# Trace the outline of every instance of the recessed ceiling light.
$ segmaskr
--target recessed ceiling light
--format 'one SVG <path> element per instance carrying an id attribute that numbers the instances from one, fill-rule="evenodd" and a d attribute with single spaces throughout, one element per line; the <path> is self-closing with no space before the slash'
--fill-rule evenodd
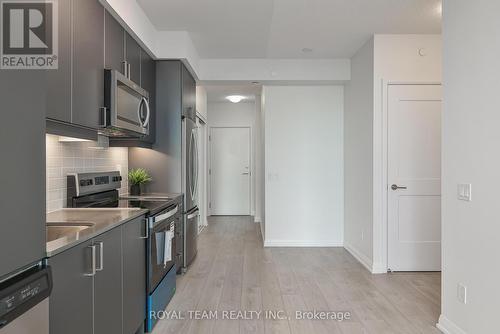
<path id="1" fill-rule="evenodd" d="M 257 81 L 255 81 L 250 82 L 254 85 L 258 85 L 261 83 Z"/>
<path id="2" fill-rule="evenodd" d="M 245 99 L 245 97 L 240 95 L 230 95 L 232 96 L 228 96 L 225 98 L 233 103 L 238 103 L 244 99 Z"/>
<path id="3" fill-rule="evenodd" d="M 314 50 L 311 48 L 304 48 L 303 47 L 302 52 L 306 53 L 310 53 Z"/>

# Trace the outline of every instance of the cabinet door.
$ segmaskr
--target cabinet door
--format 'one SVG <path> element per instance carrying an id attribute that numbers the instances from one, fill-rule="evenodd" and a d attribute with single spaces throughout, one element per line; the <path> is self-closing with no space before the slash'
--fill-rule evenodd
<path id="1" fill-rule="evenodd" d="M 126 33 L 126 60 L 130 66 L 130 79 L 135 83 L 140 85 L 141 79 L 140 77 L 141 73 L 140 65 L 141 67 L 141 49 L 139 45 L 130 34 Z"/>
<path id="2" fill-rule="evenodd" d="M 121 228 L 116 228 L 99 236 L 94 239 L 93 243 L 96 247 L 97 255 L 97 266 L 98 270 L 94 279 L 94 334 L 122 333 L 122 296 L 121 271 L 122 267 L 121 262 Z"/>
<path id="3" fill-rule="evenodd" d="M 105 69 L 113 69 L 118 71 L 124 75 L 125 46 L 125 31 L 121 25 L 114 18 L 107 10 L 105 13 Z"/>
<path id="4" fill-rule="evenodd" d="M 123 333 L 134 333 L 143 323 L 145 319 L 146 301 L 146 240 L 141 238 L 145 233 L 145 219 L 142 217 L 123 225 L 122 230 L 123 269 Z"/>
<path id="5" fill-rule="evenodd" d="M 73 102 L 73 118 L 72 123 L 97 129 L 99 120 L 99 108 L 103 107 L 104 85 L 104 9 L 98 0 L 73 0 Z"/>
<path id="6" fill-rule="evenodd" d="M 195 111 L 196 103 L 196 83 L 192 76 L 184 65 L 182 65 L 182 94 L 183 114 L 189 109 Z"/>
<path id="7" fill-rule="evenodd" d="M 47 75 L 47 98 L 46 102 L 47 108 L 47 112 L 46 117 L 55 120 L 67 122 L 71 122 L 71 59 L 71 0 L 57 0 L 58 8 L 58 69 L 46 71 Z"/>
<path id="8" fill-rule="evenodd" d="M 155 142 L 156 118 L 156 70 L 155 61 L 143 50 L 141 50 L 141 87 L 148 91 L 149 95 L 149 101 L 151 116 L 150 115 L 149 135 L 143 138 L 142 140 L 151 144 Z"/>
<path id="9" fill-rule="evenodd" d="M 49 263 L 52 267 L 53 285 L 53 289 L 49 301 L 50 308 L 49 315 L 50 334 L 88 334 L 93 332 L 93 276 L 87 276 L 91 271 L 92 261 L 91 241 L 88 241 L 63 252 L 49 259 Z"/>

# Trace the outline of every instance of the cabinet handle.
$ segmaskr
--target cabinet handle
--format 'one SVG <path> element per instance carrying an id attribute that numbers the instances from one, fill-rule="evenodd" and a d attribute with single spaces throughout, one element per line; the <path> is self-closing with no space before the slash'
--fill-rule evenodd
<path id="1" fill-rule="evenodd" d="M 127 76 L 129 80 L 131 77 L 131 64 L 127 62 Z"/>
<path id="2" fill-rule="evenodd" d="M 102 271 L 104 267 L 104 255 L 103 242 L 100 242 L 98 243 L 99 247 L 99 268 L 96 269 L 96 271 Z"/>
<path id="3" fill-rule="evenodd" d="M 94 245 L 88 247 L 91 249 L 91 272 L 89 273 L 85 273 L 84 276 L 92 277 L 95 276 L 96 272 L 96 246 Z"/>
<path id="4" fill-rule="evenodd" d="M 148 239 L 149 237 L 149 223 L 148 219 L 144 219 L 145 225 L 145 236 L 142 236 L 141 239 Z"/>
<path id="5" fill-rule="evenodd" d="M 127 64 L 127 61 L 122 61 L 123 68 L 123 72 L 124 76 L 128 78 L 129 77 L 128 72 L 128 68 L 129 68 Z"/>

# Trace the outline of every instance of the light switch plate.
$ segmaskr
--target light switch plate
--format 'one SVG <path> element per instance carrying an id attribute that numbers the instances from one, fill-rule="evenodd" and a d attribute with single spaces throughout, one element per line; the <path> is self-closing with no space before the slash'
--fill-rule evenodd
<path id="1" fill-rule="evenodd" d="M 458 185 L 458 189 L 457 198 L 460 200 L 466 201 L 470 201 L 472 200 L 471 187 L 472 187 L 471 184 L 460 184 Z"/>

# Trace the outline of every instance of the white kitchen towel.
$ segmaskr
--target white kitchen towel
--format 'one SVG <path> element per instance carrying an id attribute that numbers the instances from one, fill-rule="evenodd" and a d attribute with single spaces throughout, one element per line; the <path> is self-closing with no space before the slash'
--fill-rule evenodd
<path id="1" fill-rule="evenodd" d="M 174 236 L 174 232 L 170 231 L 172 230 L 169 230 L 165 231 L 165 240 L 164 257 L 164 261 L 163 263 L 165 267 L 168 261 L 169 263 L 172 259 L 172 240 Z"/>

